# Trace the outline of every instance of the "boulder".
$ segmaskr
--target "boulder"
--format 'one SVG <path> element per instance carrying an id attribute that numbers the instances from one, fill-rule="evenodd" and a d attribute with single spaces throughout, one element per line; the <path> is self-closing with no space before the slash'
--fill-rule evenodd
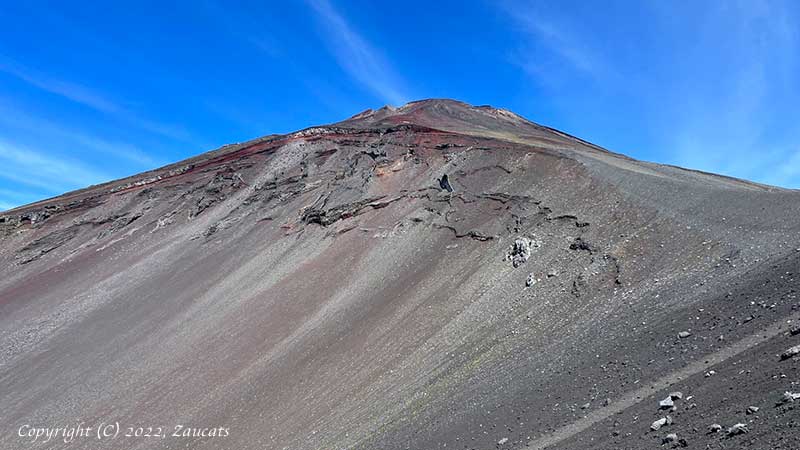
<path id="1" fill-rule="evenodd" d="M 746 424 L 742 423 L 737 423 L 728 429 L 727 433 L 729 436 L 733 436 L 746 433 L 749 432 L 749 431 Z"/>
<path id="2" fill-rule="evenodd" d="M 526 262 L 530 257 L 532 253 L 532 247 L 534 246 L 534 242 L 525 237 L 520 237 L 515 240 L 507 254 L 507 259 L 512 262 L 513 267 L 518 267 Z"/>
<path id="3" fill-rule="evenodd" d="M 796 346 L 791 347 L 785 351 L 780 355 L 782 361 L 793 357 L 800 353 L 800 345 L 796 345 Z"/>
<path id="4" fill-rule="evenodd" d="M 651 430 L 656 431 L 660 429 L 661 427 L 672 424 L 672 419 L 670 416 L 666 416 L 653 422 L 651 425 Z"/>

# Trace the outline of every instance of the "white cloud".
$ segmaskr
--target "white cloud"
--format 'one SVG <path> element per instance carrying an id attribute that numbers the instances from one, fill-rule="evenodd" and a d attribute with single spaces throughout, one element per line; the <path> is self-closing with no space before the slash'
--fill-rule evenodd
<path id="1" fill-rule="evenodd" d="M 68 142 L 88 150 L 92 150 L 106 156 L 121 158 L 148 168 L 165 163 L 153 158 L 146 152 L 134 145 L 122 142 L 114 142 L 100 137 L 64 127 L 51 121 L 29 115 L 9 102 L 0 98 L 0 124 L 4 124 L 26 132 L 34 136 L 45 136 L 51 139 L 57 139 L 62 142 Z"/>
<path id="2" fill-rule="evenodd" d="M 598 73 L 601 65 L 595 56 L 579 42 L 577 38 L 567 32 L 565 28 L 547 20 L 529 11 L 514 10 L 512 13 L 514 18 L 524 27 L 525 31 L 533 35 L 542 43 L 577 70 L 593 76 Z M 536 64 L 530 61 L 526 64 Z"/>
<path id="3" fill-rule="evenodd" d="M 796 81 L 786 74 L 796 74 L 797 68 L 794 58 L 798 45 L 789 14 L 776 2 L 731 2 L 706 12 L 704 30 L 695 43 L 709 61 L 698 61 L 689 75 L 699 78 L 714 66 L 725 67 L 723 78 L 700 84 L 690 91 L 681 93 L 689 106 L 681 110 L 673 130 L 665 130 L 666 134 L 671 135 L 677 164 L 783 186 L 800 187 L 800 171 L 794 169 L 800 161 L 800 157 L 795 150 L 800 128 L 796 125 L 780 125 L 786 106 L 799 100 Z M 724 42 L 727 48 L 720 49 L 720 42 Z"/>
<path id="4" fill-rule="evenodd" d="M 40 193 L 35 193 L 28 189 L 17 189 L 13 190 L 0 188 L 0 211 L 11 209 L 18 206 L 31 203 L 39 200 L 44 196 Z"/>
<path id="5" fill-rule="evenodd" d="M 634 139 L 644 143 L 645 148 L 613 148 L 618 151 L 638 152 L 638 156 L 702 170 L 786 186 L 800 186 L 800 170 L 782 169 L 797 166 L 796 144 L 800 139 L 800 125 L 788 120 L 800 98 L 797 82 L 798 66 L 798 19 L 790 1 L 743 0 L 693 5 L 671 2 L 644 2 L 601 18 L 577 7 L 571 10 L 550 8 L 546 3 L 502 3 L 502 9 L 513 21 L 521 38 L 512 60 L 542 86 L 544 94 L 570 118 L 575 114 L 585 114 L 584 129 L 602 126 L 623 130 L 634 126 Z M 599 109 L 613 115 L 598 119 L 593 117 Z M 615 145 L 613 136 L 607 144 Z"/>
<path id="6" fill-rule="evenodd" d="M 330 48 L 339 65 L 354 79 L 386 102 L 395 105 L 400 105 L 407 102 L 408 98 L 403 92 L 403 83 L 382 55 L 349 25 L 342 15 L 337 12 L 328 0 L 310 0 L 309 4 L 321 20 L 326 34 L 325 40 L 330 43 Z"/>
<path id="7" fill-rule="evenodd" d="M 49 156 L 43 153 L 16 145 L 0 140 L 0 167 L 4 167 L 0 174 L 0 178 L 35 188 L 44 193 L 51 194 L 57 194 L 110 180 L 111 177 L 68 159 Z M 0 198 L 0 200 L 10 203 L 6 198 Z"/>
<path id="8" fill-rule="evenodd" d="M 588 39 L 577 32 L 581 27 L 569 22 L 566 18 L 556 15 L 537 4 L 522 4 L 514 2 L 501 2 L 501 7 L 519 31 L 529 39 L 521 42 L 522 48 L 516 49 L 512 61 L 541 82 L 550 85 L 557 84 L 561 70 L 570 70 L 593 79 L 612 78 L 616 76 L 614 71 L 590 44 Z M 540 49 L 546 50 L 546 55 Z"/>
<path id="9" fill-rule="evenodd" d="M 6 58 L 0 59 L 0 71 L 7 73 L 33 86 L 43 90 L 63 97 L 78 103 L 85 105 L 102 112 L 111 113 L 116 113 L 120 112 L 121 108 L 112 102 L 93 92 L 82 86 L 64 81 L 52 78 L 24 67 L 17 63 Z"/>
<path id="10" fill-rule="evenodd" d="M 132 125 L 148 132 L 178 140 L 187 141 L 191 139 L 190 135 L 185 129 L 172 125 L 159 123 L 139 116 L 128 109 L 89 88 L 79 84 L 55 78 L 22 65 L 0 54 L 0 71 L 13 76 L 39 89 L 62 97 L 100 112 L 115 116 Z"/>

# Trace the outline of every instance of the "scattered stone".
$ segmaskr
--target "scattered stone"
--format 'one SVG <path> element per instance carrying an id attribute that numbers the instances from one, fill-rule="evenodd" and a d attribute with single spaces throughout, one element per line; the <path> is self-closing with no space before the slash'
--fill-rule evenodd
<path id="1" fill-rule="evenodd" d="M 680 400 L 684 397 L 683 396 L 682 392 L 678 391 L 668 394 L 672 400 Z"/>
<path id="2" fill-rule="evenodd" d="M 530 287 L 537 283 L 533 273 L 530 273 L 527 278 L 526 281 L 526 287 Z"/>
<path id="3" fill-rule="evenodd" d="M 662 426 L 666 425 L 667 421 L 666 418 L 662 418 L 655 421 L 651 424 L 651 430 L 655 431 L 659 430 Z"/>
<path id="4" fill-rule="evenodd" d="M 662 444 L 666 444 L 677 441 L 678 437 L 676 433 L 670 433 L 663 438 L 662 443 Z"/>
<path id="5" fill-rule="evenodd" d="M 753 406 L 749 406 L 746 411 L 746 414 L 754 414 L 759 411 L 759 407 Z"/>
<path id="6" fill-rule="evenodd" d="M 800 399 L 800 393 L 794 393 L 787 391 L 783 394 L 781 401 L 777 403 L 779 404 L 790 403 L 796 401 L 794 400 Z"/>
<path id="7" fill-rule="evenodd" d="M 498 445 L 502 445 L 508 442 L 508 438 L 501 438 L 497 443 Z"/>
<path id="8" fill-rule="evenodd" d="M 708 378 L 716 374 L 717 373 L 713 370 L 710 370 L 704 374 L 704 377 Z"/>
<path id="9" fill-rule="evenodd" d="M 584 240 L 580 237 L 576 237 L 573 243 L 571 243 L 569 248 L 572 250 L 580 250 L 592 252 L 593 250 L 592 246 L 588 242 Z"/>
<path id="10" fill-rule="evenodd" d="M 797 345 L 790 348 L 785 351 L 780 355 L 782 361 L 793 357 L 800 353 L 800 345 Z"/>
<path id="11" fill-rule="evenodd" d="M 681 339 L 690 337 L 692 334 L 691 332 L 687 331 L 682 331 L 678 333 L 678 337 L 681 338 Z"/>
<path id="12" fill-rule="evenodd" d="M 795 326 L 790 330 L 790 334 L 793 336 L 800 334 L 800 326 Z"/>
<path id="13" fill-rule="evenodd" d="M 549 278 L 556 277 L 558 276 L 558 272 L 555 270 L 550 270 L 549 272 L 548 270 L 547 277 Z M 800 327 L 798 327 L 798 330 L 800 330 Z"/>
<path id="14" fill-rule="evenodd" d="M 586 403 L 582 405 L 581 404 L 581 409 L 585 409 L 584 410 L 589 408 L 590 407 L 590 403 L 588 402 Z"/>
<path id="15" fill-rule="evenodd" d="M 749 431 L 746 424 L 742 423 L 737 423 L 728 429 L 727 434 L 730 436 L 734 436 L 736 435 L 748 433 Z"/>
<path id="16" fill-rule="evenodd" d="M 721 431 L 722 431 L 723 428 L 722 425 L 715 423 L 710 426 L 709 427 L 709 433 L 717 433 Z"/>
<path id="17" fill-rule="evenodd" d="M 672 419 L 670 416 L 666 416 L 666 417 L 659 419 L 655 421 L 651 424 L 651 430 L 656 431 L 663 427 L 664 426 L 673 424 L 672 423 Z"/>
<path id="18" fill-rule="evenodd" d="M 674 403 L 672 397 L 670 396 L 659 402 L 659 409 L 670 409 L 674 407 Z"/>
<path id="19" fill-rule="evenodd" d="M 603 403 L 603 406 L 606 407 L 610 405 L 611 404 L 611 400 L 610 398 L 606 398 Z"/>

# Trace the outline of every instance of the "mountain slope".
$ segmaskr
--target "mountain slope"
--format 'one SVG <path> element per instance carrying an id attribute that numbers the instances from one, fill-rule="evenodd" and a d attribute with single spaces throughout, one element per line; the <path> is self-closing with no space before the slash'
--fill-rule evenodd
<path id="1" fill-rule="evenodd" d="M 797 380 L 795 359 L 781 361 L 777 354 L 800 340 L 784 332 L 797 307 L 797 270 L 800 263 L 800 193 L 724 177 L 633 160 L 498 109 L 445 100 L 429 100 L 362 113 L 342 122 L 230 146 L 149 173 L 93 187 L 4 213 L 0 218 L 0 360 L 2 448 L 19 448 L 24 441 L 15 431 L 25 423 L 49 426 L 110 421 L 144 427 L 228 427 L 229 437 L 173 437 L 81 442 L 82 448 L 413 448 L 656 448 L 671 431 L 694 447 L 739 445 L 758 448 L 799 445 L 792 407 L 773 405 Z M 693 400 L 678 400 L 673 424 L 654 432 L 648 426 L 662 415 L 657 402 L 677 387 Z M 711 424 L 751 423 L 749 434 L 727 438 L 704 430 Z M 46 448 L 74 448 L 75 443 L 49 442 Z M 762 407 L 757 414 L 744 414 L 750 405 Z"/>

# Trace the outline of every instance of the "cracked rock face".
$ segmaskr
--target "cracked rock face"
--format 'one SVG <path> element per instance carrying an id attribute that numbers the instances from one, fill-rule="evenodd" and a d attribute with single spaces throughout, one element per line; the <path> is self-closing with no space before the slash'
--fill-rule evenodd
<path id="1" fill-rule="evenodd" d="M 58 425 L 97 418 L 148 425 L 181 423 L 231 428 L 227 440 L 136 442 L 143 448 L 254 449 L 409 448 L 659 448 L 665 429 L 693 447 L 800 448 L 792 384 L 798 336 L 790 332 L 796 322 L 800 260 L 800 197 L 798 193 L 719 176 L 633 160 L 500 109 L 444 100 L 432 100 L 368 111 L 338 123 L 231 145 L 154 171 L 77 191 L 0 214 L 0 379 L 1 429 L 14 431 L 24 422 Z M 706 425 L 746 423 L 747 434 L 706 433 Z M 27 448 L 15 432 L 0 433 L 0 449 Z M 675 423 L 657 405 L 668 397 L 675 405 Z M 746 415 L 748 407 L 757 405 L 762 412 Z M 648 430 L 663 418 L 663 431 Z"/>

